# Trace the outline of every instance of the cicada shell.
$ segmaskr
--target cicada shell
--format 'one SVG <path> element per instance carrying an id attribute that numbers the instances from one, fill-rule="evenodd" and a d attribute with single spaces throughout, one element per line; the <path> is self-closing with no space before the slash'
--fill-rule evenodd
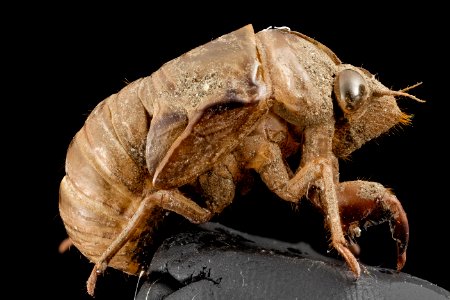
<path id="1" fill-rule="evenodd" d="M 381 84 L 367 71 L 341 62 L 333 52 L 322 44 L 300 33 L 284 28 L 272 28 L 255 33 L 250 24 L 171 60 L 150 76 L 136 80 L 97 105 L 71 143 L 67 152 L 66 173 L 60 188 L 60 213 L 69 236 L 75 246 L 96 265 L 88 283 L 89 292 L 93 294 L 96 276 L 109 266 L 129 274 L 136 274 L 146 266 L 144 260 L 146 247 L 152 244 L 154 233 L 167 211 L 173 211 L 196 223 L 206 222 L 232 202 L 236 184 L 245 177 L 246 170 L 254 169 L 270 189 L 283 200 L 297 203 L 304 195 L 324 213 L 331 236 L 331 244 L 344 258 L 357 278 L 361 270 L 348 244 L 358 231 L 360 220 L 388 214 L 391 225 L 399 250 L 398 269 L 404 266 L 408 236 L 408 226 L 405 213 L 395 196 L 378 183 L 359 181 L 339 183 L 338 158 L 347 156 L 367 142 L 399 124 L 406 124 L 409 119 L 397 106 L 395 96 L 405 96 L 418 100 L 404 91 L 392 91 Z M 197 184 L 206 200 L 206 207 L 201 206 L 178 189 L 189 184 Z M 294 166 L 295 173 L 285 162 L 286 156 L 301 152 L 300 166 Z"/>

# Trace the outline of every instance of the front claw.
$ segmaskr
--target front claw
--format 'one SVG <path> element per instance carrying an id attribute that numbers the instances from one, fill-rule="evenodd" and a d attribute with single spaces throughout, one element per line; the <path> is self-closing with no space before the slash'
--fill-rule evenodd
<path id="1" fill-rule="evenodd" d="M 342 225 L 344 232 L 347 232 L 348 236 L 352 239 L 359 236 L 361 224 L 365 228 L 383 223 L 389 221 L 392 236 L 397 244 L 397 270 L 399 271 L 404 267 L 406 260 L 406 252 L 409 239 L 409 226 L 406 214 L 396 196 L 390 190 L 375 182 L 363 181 L 353 181 L 340 183 L 337 190 Z"/>
<path id="2" fill-rule="evenodd" d="M 389 220 L 390 229 L 393 237 L 397 244 L 397 270 L 400 271 L 404 266 L 406 262 L 406 251 L 409 239 L 409 226 L 407 216 L 400 203 L 396 196 L 389 191 L 389 194 L 385 196 L 382 202 L 382 208 L 386 211 L 391 213 Z"/>

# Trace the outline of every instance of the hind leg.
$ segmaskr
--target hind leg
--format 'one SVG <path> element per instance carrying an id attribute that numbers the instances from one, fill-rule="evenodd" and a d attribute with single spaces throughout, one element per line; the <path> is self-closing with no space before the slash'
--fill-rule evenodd
<path id="1" fill-rule="evenodd" d="M 93 297 L 96 281 L 98 275 L 104 272 L 108 265 L 108 263 L 114 256 L 125 244 L 130 238 L 135 230 L 141 226 L 148 218 L 152 216 L 152 212 L 154 208 L 158 207 L 175 212 L 183 216 L 193 223 L 200 223 L 207 222 L 213 215 L 210 211 L 201 207 L 175 189 L 176 190 L 161 190 L 153 193 L 144 198 L 137 210 L 126 226 L 110 245 L 98 260 L 93 269 L 87 283 L 87 289 L 89 294 Z"/>

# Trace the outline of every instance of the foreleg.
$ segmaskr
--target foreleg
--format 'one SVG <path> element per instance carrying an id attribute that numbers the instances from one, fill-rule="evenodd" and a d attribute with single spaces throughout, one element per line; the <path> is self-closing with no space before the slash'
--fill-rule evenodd
<path id="1" fill-rule="evenodd" d="M 406 262 L 406 253 L 409 237 L 409 227 L 407 217 L 400 202 L 392 192 L 378 183 L 358 180 L 340 183 L 337 189 L 337 193 L 343 229 L 348 234 L 350 238 L 358 237 L 361 231 L 360 226 L 366 228 L 373 225 L 389 222 L 392 235 L 397 244 L 397 270 L 401 270 Z"/>

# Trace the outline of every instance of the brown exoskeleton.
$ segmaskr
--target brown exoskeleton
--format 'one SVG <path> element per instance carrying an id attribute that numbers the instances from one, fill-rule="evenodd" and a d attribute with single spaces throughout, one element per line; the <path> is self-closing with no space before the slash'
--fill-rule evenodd
<path id="1" fill-rule="evenodd" d="M 102 101 L 93 111 L 72 141 L 67 153 L 66 172 L 60 187 L 60 213 L 72 243 L 95 264 L 88 282 L 88 292 L 93 295 L 97 276 L 109 266 L 136 275 L 144 266 L 139 258 L 142 245 L 150 243 L 157 224 L 163 220 L 166 211 L 172 211 L 195 223 L 207 222 L 232 202 L 235 195 L 235 186 L 243 177 L 246 169 L 254 169 L 270 189 L 283 200 L 298 203 L 304 195 L 322 211 L 331 234 L 331 246 L 338 251 L 356 277 L 360 277 L 360 267 L 346 240 L 359 235 L 360 222 L 390 222 L 392 233 L 398 247 L 397 270 L 405 264 L 408 239 L 408 223 L 405 212 L 394 194 L 380 184 L 366 181 L 339 182 L 338 158 L 345 158 L 365 143 L 399 124 L 407 124 L 410 118 L 398 108 L 395 97 L 403 96 L 422 101 L 404 91 L 392 91 L 384 86 L 365 70 L 341 62 L 330 49 L 309 37 L 285 28 L 272 28 L 255 33 L 249 25 L 192 50 L 165 64 L 150 76 L 136 80 L 117 93 Z M 178 189 L 195 182 L 199 183 L 206 200 L 206 207 L 201 207 Z M 284 158 L 301 149 L 301 161 L 296 171 L 292 173 Z M 301 135 L 301 143 L 295 142 L 292 137 Z"/>

